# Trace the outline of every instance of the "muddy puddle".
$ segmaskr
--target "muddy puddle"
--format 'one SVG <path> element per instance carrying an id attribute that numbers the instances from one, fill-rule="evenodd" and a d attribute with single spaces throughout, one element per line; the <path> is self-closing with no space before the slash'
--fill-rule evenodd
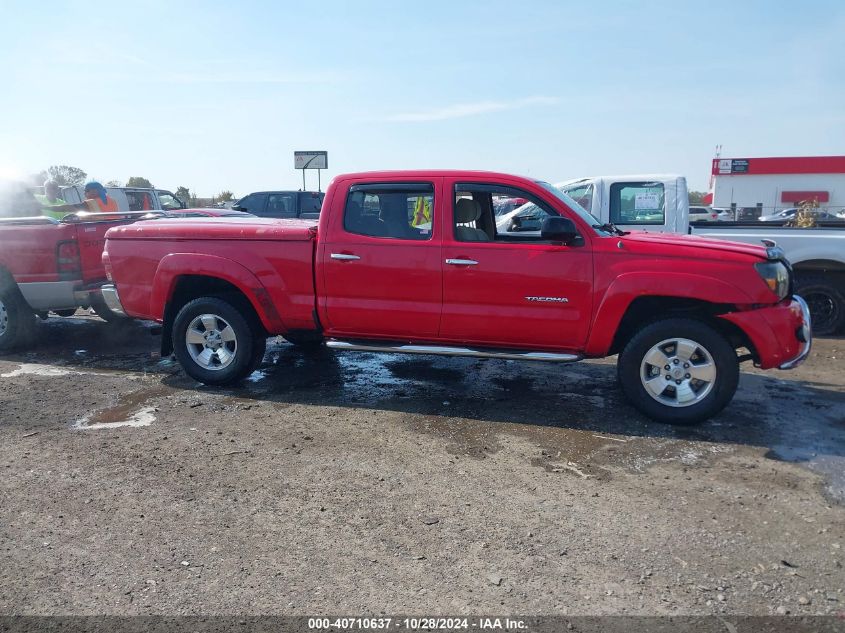
<path id="1" fill-rule="evenodd" d="M 151 425 L 156 419 L 158 408 L 149 404 L 155 399 L 165 397 L 174 393 L 172 389 L 162 386 L 139 390 L 120 397 L 118 402 L 115 406 L 98 410 L 75 421 L 70 425 L 73 430 L 92 430 L 109 429 L 125 427 L 142 427 Z"/>

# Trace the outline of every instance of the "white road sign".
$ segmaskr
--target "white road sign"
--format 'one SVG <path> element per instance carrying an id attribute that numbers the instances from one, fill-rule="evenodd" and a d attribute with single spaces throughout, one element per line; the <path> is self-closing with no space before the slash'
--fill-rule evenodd
<path id="1" fill-rule="evenodd" d="M 327 151 L 294 151 L 295 165 L 295 169 L 327 169 Z"/>

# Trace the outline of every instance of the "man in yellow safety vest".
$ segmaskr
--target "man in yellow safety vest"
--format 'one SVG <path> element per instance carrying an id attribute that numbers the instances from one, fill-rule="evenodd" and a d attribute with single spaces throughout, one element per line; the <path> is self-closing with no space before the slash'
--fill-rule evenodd
<path id="1" fill-rule="evenodd" d="M 419 196 L 415 205 L 413 217 L 410 225 L 415 228 L 432 229 L 432 221 L 431 198 L 427 196 Z"/>

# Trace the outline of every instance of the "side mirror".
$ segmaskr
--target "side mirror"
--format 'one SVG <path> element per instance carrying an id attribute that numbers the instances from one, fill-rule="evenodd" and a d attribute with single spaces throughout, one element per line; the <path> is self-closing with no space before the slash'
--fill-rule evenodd
<path id="1" fill-rule="evenodd" d="M 571 219 L 558 216 L 553 216 L 545 219 L 541 228 L 541 239 L 550 241 L 563 243 L 565 245 L 573 245 L 579 243 L 582 239 L 574 223 Z"/>
<path id="2" fill-rule="evenodd" d="M 236 211 L 240 211 L 244 212 L 248 210 L 247 209 L 239 205 L 233 205 L 231 208 Z"/>

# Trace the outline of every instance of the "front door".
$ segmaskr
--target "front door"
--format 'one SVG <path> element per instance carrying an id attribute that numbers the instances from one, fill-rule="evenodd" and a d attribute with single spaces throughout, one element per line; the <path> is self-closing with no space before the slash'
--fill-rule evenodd
<path id="1" fill-rule="evenodd" d="M 393 339 L 410 341 L 436 338 L 439 328 L 442 303 L 442 273 L 438 230 L 440 201 L 436 191 L 437 182 L 387 182 L 383 184 L 354 185 L 347 190 L 342 218 L 336 217 L 320 249 L 323 295 L 327 334 L 332 336 Z"/>
<path id="2" fill-rule="evenodd" d="M 585 343 L 590 323 L 593 267 L 589 235 L 581 245 L 565 246 L 541 240 L 540 227 L 544 218 L 559 213 L 555 206 L 533 192 L 482 182 L 472 183 L 446 182 L 443 189 L 451 192 L 452 214 L 443 232 L 444 303 L 441 324 L 441 338 L 458 343 L 532 349 L 581 349 Z M 499 217 L 494 216 L 496 201 L 505 198 L 526 199 L 526 205 Z"/>

